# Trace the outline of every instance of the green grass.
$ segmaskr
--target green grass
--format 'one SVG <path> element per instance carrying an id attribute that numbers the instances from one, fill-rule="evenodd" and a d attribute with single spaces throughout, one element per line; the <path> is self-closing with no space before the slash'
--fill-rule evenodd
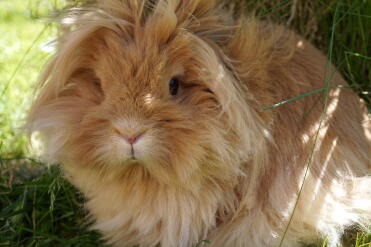
<path id="1" fill-rule="evenodd" d="M 85 247 L 103 245 L 97 233 L 88 231 L 84 218 L 85 213 L 82 208 L 83 200 L 81 196 L 62 176 L 57 166 L 53 166 L 44 170 L 39 174 L 34 174 L 34 176 L 23 178 L 9 186 L 9 180 L 1 179 L 0 190 L 0 203 L 1 207 L 0 218 L 0 246 L 80 246 Z M 23 168 L 23 173 L 29 173 L 31 168 Z M 3 171 L 2 177 L 10 177 L 11 175 Z M 35 161 L 27 160 L 34 165 L 42 165 Z"/>
<path id="2" fill-rule="evenodd" d="M 27 141 L 18 129 L 21 125 L 33 95 L 33 88 L 43 64 L 51 54 L 46 52 L 45 45 L 56 33 L 55 27 L 42 22 L 43 17 L 52 10 L 65 4 L 64 0 L 0 0 L 0 199 L 0 246 L 103 246 L 98 233 L 87 230 L 86 213 L 83 209 L 83 198 L 62 176 L 56 165 L 48 167 L 36 160 L 23 157 L 36 157 L 27 150 Z M 257 1 L 247 0 L 246 5 L 248 11 L 255 11 L 258 17 L 286 25 L 293 29 L 315 44 L 327 55 L 331 49 L 331 59 L 352 87 L 366 102 L 370 110 L 371 102 L 369 95 L 371 76 L 370 68 L 371 22 L 371 1 L 357 0 L 328 0 L 301 1 L 287 0 Z M 350 228 L 344 236 L 345 246 L 365 247 L 371 245 L 371 234 L 362 234 Z M 299 100 L 306 95 L 301 95 L 293 100 Z M 326 89 L 320 89 L 312 93 L 319 93 Z M 335 9 L 337 9 L 337 19 L 335 19 Z M 332 29 L 334 19 L 336 28 Z M 317 246 L 325 246 L 324 242 Z M 213 245 L 205 243 L 206 246 Z"/>
<path id="3" fill-rule="evenodd" d="M 19 0 L 15 1 L 1 1 L 0 3 L 0 83 L 0 128 L 1 151 L 3 155 L 12 156 L 18 156 L 24 153 L 26 144 L 25 138 L 20 135 L 18 130 L 21 124 L 25 114 L 25 110 L 30 103 L 33 87 L 41 67 L 48 55 L 40 49 L 41 42 L 46 42 L 51 35 L 51 31 L 46 29 L 44 23 L 34 17 L 24 4 L 26 1 Z"/>

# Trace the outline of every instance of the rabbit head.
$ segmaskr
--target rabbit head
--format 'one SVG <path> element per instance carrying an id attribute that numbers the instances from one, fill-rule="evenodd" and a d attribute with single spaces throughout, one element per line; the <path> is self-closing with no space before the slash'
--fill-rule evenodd
<path id="1" fill-rule="evenodd" d="M 232 62 L 223 56 L 222 46 L 233 27 L 227 25 L 227 20 L 216 21 L 218 8 L 210 8 L 214 1 L 159 1 L 156 5 L 150 1 L 115 1 L 111 0 L 97 7 L 74 10 L 61 20 L 65 30 L 59 39 L 57 52 L 45 71 L 38 97 L 31 109 L 28 120 L 30 130 L 41 132 L 44 136 L 47 155 L 52 161 L 106 171 L 120 169 L 120 174 L 131 169 L 142 169 L 163 183 L 184 182 L 191 176 L 233 178 L 239 171 L 239 167 L 228 164 L 239 164 L 238 160 L 243 159 L 242 148 L 246 151 L 256 137 L 254 131 L 248 132 L 241 130 L 254 127 L 254 122 L 246 119 L 256 119 L 246 106 L 232 70 L 227 66 Z"/>

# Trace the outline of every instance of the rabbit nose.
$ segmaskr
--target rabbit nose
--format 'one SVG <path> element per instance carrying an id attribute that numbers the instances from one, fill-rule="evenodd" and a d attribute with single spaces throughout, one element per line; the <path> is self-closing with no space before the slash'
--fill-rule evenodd
<path id="1" fill-rule="evenodd" d="M 133 137 L 124 138 L 130 143 L 128 144 L 134 144 L 136 141 L 140 136 L 135 136 Z"/>
<path id="2" fill-rule="evenodd" d="M 139 124 L 133 124 L 129 122 L 120 125 L 120 121 L 119 124 L 114 125 L 113 127 L 113 131 L 123 139 L 129 144 L 132 145 L 136 143 L 142 136 L 145 132 L 148 129 L 142 126 L 136 126 Z"/>
<path id="3" fill-rule="evenodd" d="M 121 134 L 124 139 L 131 145 L 132 145 L 142 136 L 143 132 L 139 133 L 129 135 L 125 134 Z"/>

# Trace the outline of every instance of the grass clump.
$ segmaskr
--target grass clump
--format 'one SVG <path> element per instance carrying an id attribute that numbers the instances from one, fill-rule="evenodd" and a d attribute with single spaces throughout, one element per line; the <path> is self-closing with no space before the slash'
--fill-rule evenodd
<path id="1" fill-rule="evenodd" d="M 82 206 L 83 202 L 82 196 L 63 178 L 57 166 L 53 166 L 43 169 L 40 173 L 28 178 L 21 177 L 23 172 L 26 177 L 31 170 L 30 165 L 41 165 L 33 160 L 26 160 L 28 169 L 23 167 L 21 171 L 18 169 L 17 180 L 14 184 L 9 180 L 12 176 L 5 171 L 12 172 L 8 169 L 2 167 L 2 174 L 0 182 L 0 227 L 0 246 L 77 246 L 87 247 L 103 246 L 98 233 L 88 231 L 85 217 L 85 213 Z"/>

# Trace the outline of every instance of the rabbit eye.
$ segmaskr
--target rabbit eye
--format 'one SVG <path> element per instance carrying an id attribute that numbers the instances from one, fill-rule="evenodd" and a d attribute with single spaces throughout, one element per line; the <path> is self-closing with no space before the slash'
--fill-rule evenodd
<path id="1" fill-rule="evenodd" d="M 95 87 L 99 92 L 103 94 L 103 91 L 100 80 L 99 79 L 97 80 L 93 80 L 93 83 Z"/>
<path id="2" fill-rule="evenodd" d="M 174 96 L 175 95 L 177 94 L 179 86 L 179 80 L 176 78 L 171 78 L 169 81 L 169 93 Z"/>

